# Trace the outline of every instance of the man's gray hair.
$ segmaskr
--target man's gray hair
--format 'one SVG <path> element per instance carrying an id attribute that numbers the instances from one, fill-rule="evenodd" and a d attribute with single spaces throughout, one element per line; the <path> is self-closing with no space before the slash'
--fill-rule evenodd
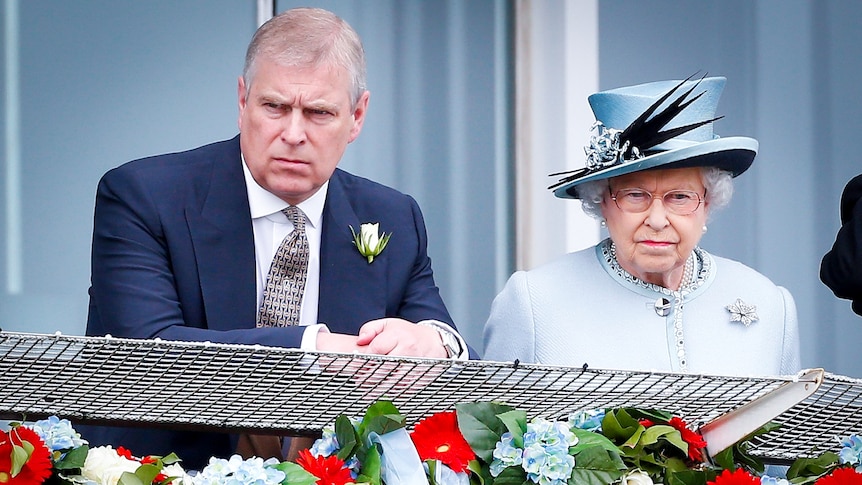
<path id="1" fill-rule="evenodd" d="M 359 99 L 366 90 L 366 64 L 364 52 L 360 37 L 347 22 L 329 11 L 315 8 L 294 8 L 286 11 L 274 17 L 262 25 L 256 32 L 247 50 L 243 75 L 247 93 L 252 83 L 259 59 L 276 62 L 282 66 L 315 68 L 329 66 L 346 68 L 351 80 L 350 94 L 351 106 L 355 107 Z"/>

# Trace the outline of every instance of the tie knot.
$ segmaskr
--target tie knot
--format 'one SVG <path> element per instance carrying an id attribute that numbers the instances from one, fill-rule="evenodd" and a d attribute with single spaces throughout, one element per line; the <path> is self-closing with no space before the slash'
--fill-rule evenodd
<path id="1" fill-rule="evenodd" d="M 283 212 L 294 226 L 294 230 L 304 231 L 305 225 L 305 219 L 304 214 L 302 210 L 295 206 L 289 206 L 281 212 Z"/>

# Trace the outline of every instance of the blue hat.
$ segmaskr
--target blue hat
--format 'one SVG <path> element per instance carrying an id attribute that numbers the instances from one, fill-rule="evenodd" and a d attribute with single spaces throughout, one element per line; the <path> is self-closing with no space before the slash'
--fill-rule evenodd
<path id="1" fill-rule="evenodd" d="M 589 146 L 585 147 L 587 158 L 586 168 L 550 175 L 563 177 L 549 188 L 559 198 L 579 198 L 577 186 L 586 182 L 605 179 L 638 171 L 656 168 L 715 167 L 729 172 L 735 177 L 750 168 L 758 149 L 758 141 L 747 137 L 733 137 L 721 138 L 713 133 L 716 107 L 726 81 L 725 77 L 710 77 L 697 80 L 662 81 L 614 89 L 593 94 L 588 99 L 597 121 L 593 126 Z"/>

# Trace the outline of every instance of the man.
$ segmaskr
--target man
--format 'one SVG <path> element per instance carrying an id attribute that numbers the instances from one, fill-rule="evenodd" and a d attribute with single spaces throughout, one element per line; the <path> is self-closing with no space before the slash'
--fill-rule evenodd
<path id="1" fill-rule="evenodd" d="M 364 53 L 359 37 L 345 21 L 322 9 L 293 9 L 274 18 L 259 28 L 248 48 L 244 71 L 238 82 L 239 137 L 184 152 L 133 161 L 107 173 L 100 182 L 96 199 L 88 335 L 273 345 L 314 350 L 444 358 L 467 358 L 468 348 L 456 331 L 437 289 L 426 249 L 426 231 L 419 207 L 411 197 L 336 168 L 348 144 L 360 135 L 368 106 Z M 101 428 L 90 441 L 122 445 L 137 453 L 178 453 L 188 467 L 201 467 L 209 457 L 230 455 L 234 446 L 226 436 L 149 430 Z M 351 233 L 365 223 L 379 223 L 379 230 L 392 236 L 384 250 L 371 259 L 360 254 Z M 302 241 L 305 262 L 291 291 L 278 286 L 285 276 L 268 275 L 298 249 L 278 249 L 291 241 Z M 285 308 L 294 320 L 286 323 L 278 318 Z M 294 295 L 276 303 L 278 291 Z"/>
<path id="2" fill-rule="evenodd" d="M 862 198 L 862 175 L 857 175 L 847 183 L 842 194 L 840 205 L 840 217 L 842 225 L 837 234 L 832 247 L 822 258 L 820 270 L 820 277 L 822 281 L 839 298 L 851 300 L 853 311 L 862 317 L 862 206 L 859 202 Z"/>

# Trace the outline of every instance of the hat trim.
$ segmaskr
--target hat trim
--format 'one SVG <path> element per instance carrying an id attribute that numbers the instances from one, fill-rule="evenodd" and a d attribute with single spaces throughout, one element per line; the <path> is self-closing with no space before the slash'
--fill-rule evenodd
<path id="1" fill-rule="evenodd" d="M 570 193 L 570 189 L 587 182 L 615 177 L 635 172 L 659 167 L 668 169 L 690 167 L 715 166 L 723 170 L 729 171 L 734 178 L 746 171 L 751 165 L 759 147 L 757 140 L 747 137 L 725 137 L 699 143 L 693 146 L 660 152 L 641 158 L 614 165 L 602 170 L 594 172 L 555 189 L 554 196 L 561 198 L 579 198 L 576 193 Z M 724 160 L 715 160 L 722 155 L 729 155 L 731 151 L 740 153 Z"/>

